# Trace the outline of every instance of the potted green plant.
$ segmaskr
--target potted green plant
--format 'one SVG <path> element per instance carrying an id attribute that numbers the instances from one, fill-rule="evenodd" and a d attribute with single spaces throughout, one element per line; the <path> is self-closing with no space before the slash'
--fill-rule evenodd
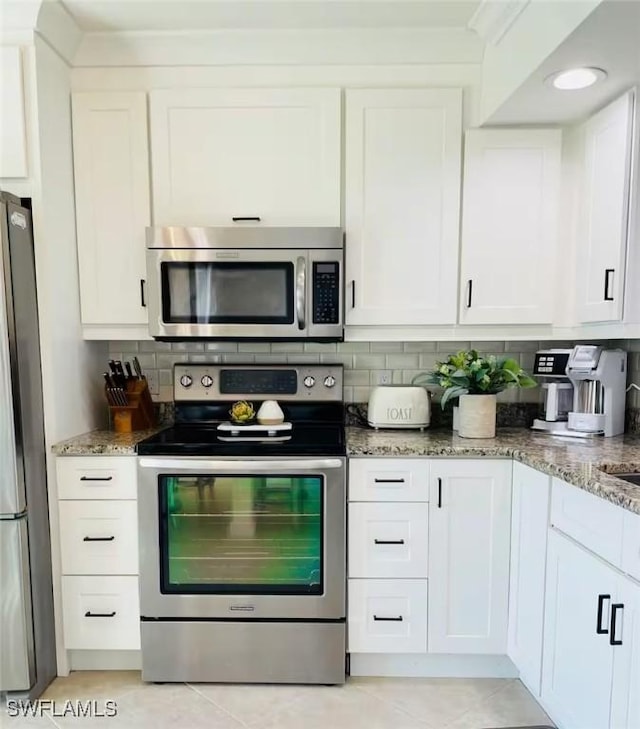
<path id="1" fill-rule="evenodd" d="M 411 384 L 420 385 L 436 385 L 445 389 L 440 403 L 443 409 L 452 398 L 459 398 L 459 435 L 463 437 L 476 438 L 495 437 L 496 405 L 496 394 L 510 387 L 533 387 L 538 384 L 522 369 L 517 361 L 510 357 L 482 356 L 475 350 L 459 352 L 448 357 L 446 361 L 437 362 L 434 371 L 417 375 Z"/>

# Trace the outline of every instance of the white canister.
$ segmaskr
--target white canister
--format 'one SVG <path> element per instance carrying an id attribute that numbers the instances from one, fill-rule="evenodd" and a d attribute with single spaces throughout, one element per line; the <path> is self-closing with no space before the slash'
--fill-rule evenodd
<path id="1" fill-rule="evenodd" d="M 268 400 L 263 402 L 257 413 L 257 419 L 260 424 L 267 425 L 276 425 L 284 422 L 284 414 L 277 401 L 273 400 Z"/>

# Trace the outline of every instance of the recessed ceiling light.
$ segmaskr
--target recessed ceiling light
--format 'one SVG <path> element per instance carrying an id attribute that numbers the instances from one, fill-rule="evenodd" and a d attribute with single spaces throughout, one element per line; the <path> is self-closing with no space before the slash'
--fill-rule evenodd
<path id="1" fill-rule="evenodd" d="M 583 67 L 570 69 L 550 75 L 544 82 L 560 90 L 576 90 L 588 87 L 599 81 L 604 79 L 607 75 L 605 71 L 601 69 L 592 67 Z"/>

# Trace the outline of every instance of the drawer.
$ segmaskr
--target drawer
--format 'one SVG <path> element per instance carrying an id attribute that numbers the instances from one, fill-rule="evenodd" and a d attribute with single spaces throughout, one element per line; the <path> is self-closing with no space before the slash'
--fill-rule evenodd
<path id="1" fill-rule="evenodd" d="M 93 649 L 134 650 L 140 648 L 140 620 L 138 590 L 138 578 L 134 576 L 112 576 L 106 577 L 90 576 L 62 576 L 62 594 L 64 641 L 66 649 Z"/>
<path id="2" fill-rule="evenodd" d="M 354 653 L 425 653 L 427 649 L 427 580 L 387 580 L 349 579 L 348 584 L 348 651 Z"/>
<path id="3" fill-rule="evenodd" d="M 57 482 L 59 499 L 137 499 L 137 458 L 133 456 L 118 457 L 106 456 L 67 457 L 61 456 L 56 459 Z"/>
<path id="4" fill-rule="evenodd" d="M 624 511 L 623 524 L 623 544 L 622 569 L 628 574 L 640 582 L 640 515 L 628 511 Z"/>
<path id="5" fill-rule="evenodd" d="M 62 574 L 71 575 L 96 575 L 100 574 L 127 575 L 138 575 L 138 546 L 137 501 L 93 501 L 87 500 L 73 501 L 59 501 Z"/>
<path id="6" fill-rule="evenodd" d="M 389 458 L 351 458 L 349 462 L 349 501 L 396 501 L 428 502 L 429 464 L 429 459 Z"/>
<path id="7" fill-rule="evenodd" d="M 552 483 L 551 514 L 551 525 L 568 535 L 593 552 L 617 567 L 621 567 L 622 557 L 623 509 L 555 477 Z"/>
<path id="8" fill-rule="evenodd" d="M 366 503 L 349 503 L 348 514 L 348 554 L 349 576 L 355 578 L 426 578 L 428 570 L 428 503 Z"/>

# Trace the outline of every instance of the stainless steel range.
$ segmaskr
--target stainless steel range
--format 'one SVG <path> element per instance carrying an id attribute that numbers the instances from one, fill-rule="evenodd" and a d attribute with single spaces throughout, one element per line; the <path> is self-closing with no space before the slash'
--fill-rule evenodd
<path id="1" fill-rule="evenodd" d="M 174 367 L 175 426 L 138 444 L 139 468 L 140 593 L 143 679 L 149 681 L 305 683 L 343 683 L 345 678 L 345 455 L 341 365 L 232 366 L 199 364 Z M 251 400 L 256 410 L 264 399 L 277 400 L 291 429 L 257 432 L 245 425 L 232 431 L 220 429 L 234 400 Z"/>

